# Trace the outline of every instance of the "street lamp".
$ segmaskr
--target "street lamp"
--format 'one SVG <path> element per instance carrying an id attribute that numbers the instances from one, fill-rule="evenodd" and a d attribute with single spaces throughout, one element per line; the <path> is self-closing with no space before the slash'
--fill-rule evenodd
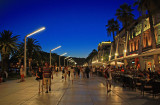
<path id="1" fill-rule="evenodd" d="M 72 59 L 69 59 L 69 61 L 73 64 L 77 63 Z"/>
<path id="2" fill-rule="evenodd" d="M 71 56 L 67 56 L 69 57 L 64 58 L 64 67 L 65 65 L 65 60 L 69 58 Z"/>
<path id="3" fill-rule="evenodd" d="M 70 66 L 71 64 L 71 60 L 70 59 L 68 63 L 69 63 Z"/>
<path id="4" fill-rule="evenodd" d="M 71 58 L 67 60 L 67 67 L 68 65 L 68 61 L 69 61 L 73 58 Z"/>
<path id="5" fill-rule="evenodd" d="M 50 51 L 50 68 L 51 66 L 51 52 L 59 48 L 61 48 L 61 46 L 59 46 L 51 50 Z"/>
<path id="6" fill-rule="evenodd" d="M 29 37 L 43 30 L 45 30 L 45 27 L 43 27 L 25 36 L 24 51 L 24 65 L 25 77 L 26 75 L 26 66 L 27 68 L 26 59 L 26 41 L 27 37 Z"/>
<path id="7" fill-rule="evenodd" d="M 118 56 L 118 53 L 115 53 L 115 56 Z"/>
<path id="8" fill-rule="evenodd" d="M 67 54 L 68 53 L 64 53 L 64 54 L 59 55 L 59 71 L 61 66 L 60 61 L 60 56 L 63 56 Z"/>

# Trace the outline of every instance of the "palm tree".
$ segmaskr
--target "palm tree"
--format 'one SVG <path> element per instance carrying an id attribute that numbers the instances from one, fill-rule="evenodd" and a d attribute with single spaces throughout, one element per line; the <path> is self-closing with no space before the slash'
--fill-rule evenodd
<path id="1" fill-rule="evenodd" d="M 138 44 L 139 44 L 138 49 L 138 54 L 140 55 L 142 53 L 143 43 L 143 36 L 144 24 L 144 20 L 145 22 L 144 17 L 142 17 L 138 20 L 141 20 L 141 24 L 140 22 L 141 26 L 141 31 L 140 40 Z M 142 56 L 139 57 L 140 69 L 143 70 L 145 69 L 144 65 L 144 61 Z M 144 16 L 145 16 L 145 15 L 144 14 Z"/>
<path id="2" fill-rule="evenodd" d="M 155 32 L 154 34 L 155 31 L 153 23 L 153 17 L 154 13 L 155 13 L 160 10 L 159 5 L 160 2 L 157 0 L 136 0 L 135 5 L 138 5 L 138 10 L 142 12 L 143 13 L 147 12 L 149 17 L 150 29 L 151 33 L 152 47 L 154 49 L 156 49 L 156 43 Z M 157 54 L 152 57 L 154 57 L 155 69 L 156 70 L 160 69 L 159 68 L 159 64 L 158 55 Z"/>
<path id="3" fill-rule="evenodd" d="M 126 4 L 121 5 L 119 9 L 117 9 L 116 14 L 118 20 L 122 22 L 123 27 L 126 29 L 129 24 L 134 20 L 134 15 L 132 13 L 133 10 L 130 5 L 129 5 L 125 3 Z"/>
<path id="4" fill-rule="evenodd" d="M 4 31 L 0 33 L 0 51 L 2 59 L 2 71 L 8 71 L 9 64 L 8 66 L 9 56 L 15 51 L 13 50 L 17 50 L 17 46 L 18 36 L 20 35 L 15 35 L 14 37 L 12 32 L 8 30 L 9 31 L 5 30 Z"/>
<path id="5" fill-rule="evenodd" d="M 118 20 L 121 21 L 123 26 L 125 30 L 125 35 L 126 39 L 125 37 L 126 40 L 125 49 L 126 50 L 127 50 L 128 38 L 128 33 L 127 35 L 128 28 L 126 28 L 130 25 L 131 21 L 132 23 L 134 19 L 134 15 L 132 13 L 133 10 L 130 5 L 129 5 L 125 3 L 126 4 L 121 5 L 119 9 L 117 9 L 116 14 Z M 127 61 L 125 60 L 124 59 L 125 66 L 126 68 L 126 65 Z M 124 55 L 125 56 L 126 56 L 126 52 L 125 50 L 125 52 Z"/>
<path id="6" fill-rule="evenodd" d="M 20 67 L 22 59 L 23 59 L 24 55 L 24 43 L 22 42 L 17 45 L 17 50 L 15 50 L 15 51 L 12 55 L 11 59 L 15 61 L 15 60 L 18 61 L 19 67 Z"/>
<path id="7" fill-rule="evenodd" d="M 39 55 L 40 56 L 41 47 L 38 42 L 38 41 L 35 40 L 37 39 L 29 38 L 28 37 L 27 44 L 27 55 L 29 63 L 29 70 L 31 70 L 31 66 L 32 60 L 35 56 L 35 55 Z M 36 59 L 36 58 L 35 57 L 35 59 Z"/>
<path id="8" fill-rule="evenodd" d="M 113 46 L 115 52 L 115 32 L 118 32 L 119 30 L 119 25 L 117 20 L 111 19 L 112 20 L 108 20 L 108 24 L 106 25 L 107 29 L 106 29 L 108 34 L 107 34 L 110 38 L 112 32 L 113 37 L 114 47 Z"/>

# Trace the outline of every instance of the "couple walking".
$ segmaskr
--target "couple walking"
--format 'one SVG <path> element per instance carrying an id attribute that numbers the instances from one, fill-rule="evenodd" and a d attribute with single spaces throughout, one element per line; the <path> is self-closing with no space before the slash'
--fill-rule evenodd
<path id="1" fill-rule="evenodd" d="M 72 79 L 72 85 L 73 83 L 74 77 L 74 73 L 75 71 L 73 67 L 71 66 L 67 67 L 64 67 L 63 73 L 62 73 L 65 79 L 66 82 L 67 75 L 68 73 L 68 79 L 69 77 L 71 81 Z"/>
<path id="2" fill-rule="evenodd" d="M 48 64 L 49 63 L 45 63 L 45 67 L 44 65 L 43 70 L 44 71 L 42 71 L 40 66 L 39 69 L 37 72 L 36 76 L 38 77 L 35 79 L 40 81 L 41 80 L 43 81 L 45 85 L 46 91 L 45 93 L 48 93 L 48 91 L 51 91 L 51 77 L 53 80 L 53 76 L 52 71 Z M 43 87 L 43 82 L 42 85 Z M 42 79 L 43 79 L 44 80 L 42 80 Z M 42 89 L 43 89 L 43 88 L 42 87 Z"/>

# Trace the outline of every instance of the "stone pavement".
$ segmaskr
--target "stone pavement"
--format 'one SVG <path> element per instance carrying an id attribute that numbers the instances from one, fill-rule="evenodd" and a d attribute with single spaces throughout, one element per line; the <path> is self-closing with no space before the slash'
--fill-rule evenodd
<path id="1" fill-rule="evenodd" d="M 91 79 L 75 79 L 73 85 L 70 80 L 65 81 L 61 79 L 61 74 L 60 72 L 58 77 L 57 78 L 54 74 L 54 79 L 52 82 L 52 91 L 48 93 L 42 92 L 39 95 L 38 90 L 38 83 L 35 79 L 35 77 L 33 77 L 27 78 L 25 82 L 18 83 L 18 81 L 17 80 L 9 81 L 5 83 L 0 84 L 0 105 L 152 105 L 160 105 L 159 97 L 154 98 L 153 99 L 151 95 L 146 94 L 145 98 L 141 95 L 139 91 L 134 91 L 120 87 L 120 85 L 116 84 L 115 83 L 112 87 L 112 91 L 107 94 L 105 85 L 104 80 L 104 78 L 99 77 L 95 76 L 90 78 Z"/>

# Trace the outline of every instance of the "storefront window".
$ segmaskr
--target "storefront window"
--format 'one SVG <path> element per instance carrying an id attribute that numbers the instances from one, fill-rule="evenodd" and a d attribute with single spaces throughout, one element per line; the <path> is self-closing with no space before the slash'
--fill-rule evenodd
<path id="1" fill-rule="evenodd" d="M 157 35 L 158 39 L 157 37 L 157 44 L 160 44 L 160 26 L 158 26 L 158 30 Z"/>

